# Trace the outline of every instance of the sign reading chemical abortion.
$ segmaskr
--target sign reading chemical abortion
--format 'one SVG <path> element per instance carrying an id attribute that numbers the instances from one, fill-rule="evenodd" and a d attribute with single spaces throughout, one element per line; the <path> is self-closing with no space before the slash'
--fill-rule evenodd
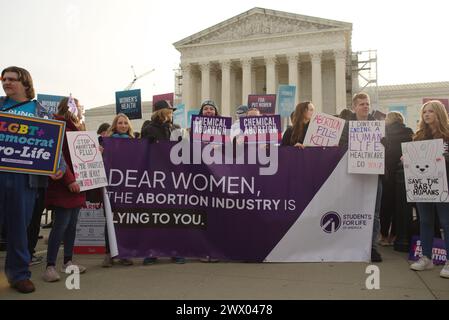
<path id="1" fill-rule="evenodd" d="M 31 117 L 22 116 L 0 112 L 0 171 L 5 171 L 21 173 L 28 173 L 46 175 L 55 174 L 57 170 L 59 162 L 65 127 L 65 122 Z"/>
<path id="2" fill-rule="evenodd" d="M 212 117 L 193 115 L 192 120 L 191 128 L 193 141 L 198 142 L 209 142 L 215 144 L 222 144 L 229 141 L 230 130 L 232 123 L 232 118 L 228 117 Z"/>
<path id="3" fill-rule="evenodd" d="M 369 174 L 384 174 L 384 169 L 385 151 L 381 141 L 385 134 L 385 121 L 349 121 L 349 146 L 348 150 L 349 154 L 348 161 L 348 173 Z"/>
<path id="4" fill-rule="evenodd" d="M 245 117 L 240 118 L 240 128 L 242 133 L 248 143 L 278 143 L 282 140 L 282 135 L 280 115 L 273 115 L 271 116 L 267 116 Z"/>
<path id="5" fill-rule="evenodd" d="M 83 191 L 97 188 L 107 186 L 107 180 L 101 153 L 99 151 L 99 145 L 96 132 L 90 132 L 82 131 L 80 132 L 67 132 L 67 140 L 76 180 L 80 187 L 80 190 Z"/>
<path id="6" fill-rule="evenodd" d="M 131 90 L 116 92 L 116 114 L 123 113 L 130 119 L 142 119 L 141 98 L 141 89 Z"/>
<path id="7" fill-rule="evenodd" d="M 309 146 L 321 146 L 325 147 L 338 146 L 342 132 L 344 128 L 345 124 L 345 120 L 340 118 L 335 117 L 324 113 L 316 112 L 310 121 L 304 141 L 304 145 Z"/>
<path id="8" fill-rule="evenodd" d="M 257 108 L 260 112 L 262 114 L 268 114 L 270 115 L 275 114 L 276 106 L 276 95 L 274 94 L 270 94 L 268 95 L 249 95 L 248 98 L 248 108 Z"/>
<path id="9" fill-rule="evenodd" d="M 402 148 L 404 167 L 406 194 L 407 193 L 407 202 L 449 202 L 445 161 L 442 154 L 444 150 L 443 139 L 430 140 L 402 143 Z"/>

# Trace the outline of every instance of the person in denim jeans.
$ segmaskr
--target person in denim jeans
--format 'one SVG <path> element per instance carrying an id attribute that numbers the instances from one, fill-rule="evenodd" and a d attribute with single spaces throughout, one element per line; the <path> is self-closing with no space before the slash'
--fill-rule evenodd
<path id="1" fill-rule="evenodd" d="M 64 135 L 63 151 L 63 155 L 67 164 L 66 172 L 61 180 L 57 181 L 49 181 L 49 186 L 47 190 L 45 202 L 46 207 L 54 210 L 54 216 L 53 227 L 49 236 L 47 256 L 47 266 L 42 278 L 48 282 L 58 281 L 61 278 L 56 270 L 56 261 L 59 248 L 62 240 L 64 241 L 64 262 L 61 271 L 65 272 L 66 268 L 72 265 L 73 248 L 76 234 L 76 225 L 81 207 L 85 204 L 86 198 L 84 192 L 80 192 L 80 187 L 76 181 L 67 141 L 66 135 Z M 71 97 L 66 97 L 60 101 L 55 119 L 66 122 L 66 132 L 71 131 L 81 131 L 82 125 L 78 116 L 79 108 L 78 100 Z M 87 271 L 85 267 L 77 265 L 80 273 Z"/>
<path id="2" fill-rule="evenodd" d="M 48 178 L 45 176 L 7 172 L 0 172 L 0 234 L 2 227 L 7 233 L 7 252 L 5 264 L 5 272 L 11 287 L 22 293 L 30 293 L 36 290 L 32 281 L 29 266 L 31 259 L 28 246 L 27 228 L 31 219 L 38 188 L 46 188 Z M 32 117 L 51 118 L 46 109 L 34 99 L 35 95 L 32 78 L 28 71 L 20 67 L 12 66 L 3 70 L 1 74 L 1 83 L 6 96 L 0 98 L 0 112 L 3 112 Z M 55 179 L 62 177 L 62 170 L 58 170 L 57 174 L 51 177 Z"/>
<path id="3" fill-rule="evenodd" d="M 444 240 L 446 252 L 446 262 L 439 275 L 444 278 L 449 278 L 449 203 L 445 202 L 433 203 L 416 202 L 420 221 L 420 236 L 423 250 L 423 254 L 421 258 L 410 266 L 411 269 L 417 271 L 429 270 L 433 268 L 432 254 L 435 220 L 435 207 L 439 216 L 440 224 L 444 231 Z M 444 144 L 444 148 L 443 152 L 444 158 L 437 158 L 436 161 L 441 161 L 446 160 L 446 174 L 449 174 L 449 122 L 447 113 L 445 107 L 440 101 L 432 100 L 424 104 L 421 109 L 421 118 L 418 130 L 414 136 L 414 141 L 428 140 L 433 139 L 443 139 Z"/>

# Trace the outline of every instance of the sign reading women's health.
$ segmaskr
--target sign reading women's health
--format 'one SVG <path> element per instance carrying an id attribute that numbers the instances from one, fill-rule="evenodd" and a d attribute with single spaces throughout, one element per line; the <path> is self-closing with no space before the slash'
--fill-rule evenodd
<path id="1" fill-rule="evenodd" d="M 249 95 L 248 98 L 248 107 L 251 108 L 257 108 L 260 112 L 262 114 L 271 114 L 269 115 L 275 114 L 276 106 L 276 95 L 274 94 L 270 94 L 266 95 Z"/>
<path id="2" fill-rule="evenodd" d="M 327 114 L 316 112 L 310 121 L 306 134 L 304 141 L 304 145 L 309 146 L 320 146 L 327 147 L 338 146 L 345 124 L 345 120 L 337 117 L 332 116 Z"/>
<path id="3" fill-rule="evenodd" d="M 141 98 L 141 93 L 140 88 L 136 90 L 131 90 L 116 92 L 116 114 L 123 113 L 130 119 L 142 119 Z"/>
<path id="4" fill-rule="evenodd" d="M 108 185 L 102 157 L 101 153 L 99 151 L 99 145 L 96 132 L 90 132 L 83 131 L 79 132 L 67 132 L 67 139 L 75 176 L 76 180 L 80 187 L 80 191 L 84 191 L 103 187 Z"/>
<path id="5" fill-rule="evenodd" d="M 279 143 L 282 138 L 282 133 L 280 115 L 274 115 L 272 116 L 267 116 L 245 117 L 240 118 L 240 128 L 246 138 L 248 143 Z"/>
<path id="6" fill-rule="evenodd" d="M 191 128 L 193 141 L 200 142 L 209 142 L 215 144 L 222 144 L 229 141 L 230 130 L 232 123 L 232 118 L 228 117 L 210 117 L 194 115 L 192 117 Z"/>
<path id="7" fill-rule="evenodd" d="M 442 154 L 444 150 L 443 139 L 430 140 L 402 143 L 402 149 L 404 165 L 405 183 L 408 202 L 449 202 L 445 160 Z"/>
<path id="8" fill-rule="evenodd" d="M 380 140 L 385 136 L 385 121 L 350 121 L 349 124 L 348 171 L 349 173 L 364 174 L 384 174 L 385 149 Z"/>
<path id="9" fill-rule="evenodd" d="M 60 121 L 29 117 L 0 112 L 0 171 L 5 171 L 21 173 L 29 173 L 43 175 L 48 175 L 55 174 L 57 170 L 60 158 L 62 144 L 65 127 L 65 123 Z"/>

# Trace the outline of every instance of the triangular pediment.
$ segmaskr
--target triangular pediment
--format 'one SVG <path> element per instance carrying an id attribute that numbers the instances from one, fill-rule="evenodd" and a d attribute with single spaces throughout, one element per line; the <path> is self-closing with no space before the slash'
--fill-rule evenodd
<path id="1" fill-rule="evenodd" d="M 352 29 L 352 25 L 349 23 L 318 18 L 272 10 L 259 8 L 255 8 L 248 11 L 184 39 L 174 44 L 176 48 L 187 45 L 204 44 L 219 42 L 244 40 L 252 38 L 276 36 L 281 35 L 316 32 L 337 29 Z"/>

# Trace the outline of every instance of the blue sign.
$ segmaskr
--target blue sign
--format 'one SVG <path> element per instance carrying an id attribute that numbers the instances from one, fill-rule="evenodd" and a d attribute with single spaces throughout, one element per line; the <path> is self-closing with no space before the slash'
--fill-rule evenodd
<path id="1" fill-rule="evenodd" d="M 173 114 L 173 123 L 178 125 L 182 128 L 186 128 L 186 121 L 185 104 L 180 104 L 175 107 L 177 109 Z"/>
<path id="2" fill-rule="evenodd" d="M 53 115 L 51 114 L 56 114 L 58 110 L 57 109 L 59 102 L 64 98 L 66 97 L 62 96 L 53 95 L 41 94 L 37 94 L 37 99 L 39 102 L 44 108 L 48 114 Z"/>
<path id="3" fill-rule="evenodd" d="M 141 89 L 136 90 L 131 90 L 116 92 L 116 114 L 123 113 L 128 116 L 129 119 L 142 119 L 141 98 Z"/>
<path id="4" fill-rule="evenodd" d="M 27 117 L 6 113 L 0 113 L 0 171 L 4 171 L 48 175 L 56 173 L 59 162 L 65 129 L 65 122 L 54 120 L 41 119 L 32 117 Z"/>
<path id="5" fill-rule="evenodd" d="M 394 111 L 398 112 L 402 114 L 405 120 L 406 123 L 407 121 L 407 107 L 405 106 L 389 106 L 389 112 Z"/>
<path id="6" fill-rule="evenodd" d="M 279 85 L 277 98 L 278 96 L 278 103 L 279 113 L 282 117 L 286 118 L 290 117 L 290 115 L 295 109 L 295 104 L 296 86 L 288 85 Z"/>
<path id="7" fill-rule="evenodd" d="M 200 110 L 201 109 L 192 109 L 187 112 L 187 121 L 188 119 L 187 124 L 190 129 L 192 118 L 193 115 L 198 115 Z"/>

